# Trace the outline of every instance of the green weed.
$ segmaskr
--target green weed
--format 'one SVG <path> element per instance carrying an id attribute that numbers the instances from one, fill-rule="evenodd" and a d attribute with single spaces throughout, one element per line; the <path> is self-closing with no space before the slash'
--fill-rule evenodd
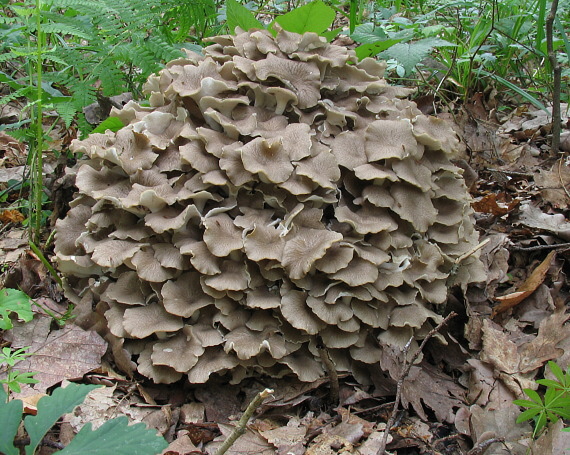
<path id="1" fill-rule="evenodd" d="M 516 421 L 518 423 L 533 420 L 535 425 L 532 437 L 534 440 L 548 424 L 556 422 L 561 418 L 566 419 L 570 419 L 570 368 L 565 372 L 554 362 L 551 361 L 547 364 L 557 380 L 541 379 L 535 382 L 547 388 L 542 398 L 535 390 L 529 389 L 523 389 L 529 399 L 520 399 L 513 402 L 514 404 L 528 408 L 520 414 Z M 566 429 L 562 431 L 570 431 L 570 429 Z"/>
<path id="2" fill-rule="evenodd" d="M 4 347 L 0 353 L 0 365 L 6 365 L 6 378 L 0 380 L 0 387 L 5 383 L 9 391 L 18 393 L 21 392 L 21 385 L 26 384 L 34 384 L 40 382 L 32 377 L 37 373 L 33 372 L 27 372 L 21 373 L 20 371 L 13 368 L 15 364 L 23 360 L 27 357 L 34 354 L 27 353 L 26 351 L 29 347 L 20 348 L 13 351 L 9 347 Z"/>

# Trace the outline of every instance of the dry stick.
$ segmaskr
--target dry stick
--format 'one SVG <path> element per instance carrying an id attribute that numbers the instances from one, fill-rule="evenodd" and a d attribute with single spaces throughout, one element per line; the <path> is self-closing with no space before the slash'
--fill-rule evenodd
<path id="1" fill-rule="evenodd" d="M 215 455 L 223 455 L 233 444 L 239 437 L 245 433 L 246 429 L 246 425 L 258 406 L 263 402 L 263 400 L 273 393 L 273 389 L 266 388 L 266 389 L 256 395 L 256 396 L 250 403 L 234 429 L 228 438 L 224 442 L 217 451 Z"/>
<path id="2" fill-rule="evenodd" d="M 561 170 L 562 166 L 563 159 L 561 158 L 559 161 L 558 172 L 558 176 L 562 187 L 568 198 L 570 198 L 570 193 L 566 187 L 566 185 L 562 176 Z"/>
<path id="3" fill-rule="evenodd" d="M 561 88 L 561 75 L 562 69 L 557 60 L 553 44 L 553 26 L 558 6 L 558 0 L 552 0 L 551 8 L 546 20 L 546 37 L 548 58 L 552 68 L 553 76 L 553 87 L 552 100 L 553 104 L 552 109 L 552 133 L 551 150 L 555 153 L 559 153 L 561 125 L 560 96 Z"/>
<path id="4" fill-rule="evenodd" d="M 559 243 L 561 244 L 544 245 L 540 245 L 528 247 L 524 247 L 515 245 L 508 247 L 509 250 L 519 252 L 531 252 L 544 250 L 561 249 L 570 248 L 570 243 Z"/>
<path id="5" fill-rule="evenodd" d="M 467 451 L 467 455 L 482 455 L 487 448 L 493 444 L 498 443 L 504 443 L 504 438 L 492 438 L 481 442 L 474 447 L 468 452 Z"/>
<path id="6" fill-rule="evenodd" d="M 376 455 L 384 455 L 390 430 L 396 420 L 397 415 L 401 399 L 403 384 L 409 373 L 411 368 L 423 350 L 427 342 L 447 324 L 447 322 L 458 314 L 454 312 L 451 312 L 433 329 L 428 333 L 415 353 L 410 361 L 407 361 L 407 353 L 411 344 L 413 336 L 409 341 L 404 348 L 403 352 L 404 356 L 404 366 L 398 378 L 396 394 L 394 405 L 388 421 L 378 450 Z"/>

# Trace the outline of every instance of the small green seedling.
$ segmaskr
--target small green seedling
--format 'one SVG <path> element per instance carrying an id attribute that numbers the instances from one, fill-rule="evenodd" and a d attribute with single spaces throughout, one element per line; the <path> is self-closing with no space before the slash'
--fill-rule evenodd
<path id="1" fill-rule="evenodd" d="M 20 373 L 20 371 L 13 369 L 14 365 L 32 354 L 25 351 L 30 348 L 28 347 L 19 348 L 13 351 L 7 347 L 3 347 L 0 356 L 0 365 L 6 365 L 7 377 L 0 380 L 0 384 L 6 384 L 9 390 L 17 393 L 21 392 L 21 384 L 34 384 L 40 382 L 32 377 L 37 373 L 33 372 L 28 372 Z"/>
<path id="2" fill-rule="evenodd" d="M 535 381 L 539 384 L 546 387 L 546 390 L 543 398 L 535 391 L 531 389 L 524 389 L 525 393 L 531 400 L 522 399 L 513 401 L 513 403 L 520 406 L 528 408 L 520 414 L 516 421 L 518 424 L 530 420 L 534 420 L 535 424 L 535 428 L 533 434 L 533 440 L 545 428 L 548 423 L 555 423 L 561 418 L 566 419 L 570 419 L 570 368 L 565 372 L 554 362 L 551 361 L 547 364 L 557 380 L 543 379 Z M 570 431 L 570 429 L 566 429 L 562 431 Z"/>

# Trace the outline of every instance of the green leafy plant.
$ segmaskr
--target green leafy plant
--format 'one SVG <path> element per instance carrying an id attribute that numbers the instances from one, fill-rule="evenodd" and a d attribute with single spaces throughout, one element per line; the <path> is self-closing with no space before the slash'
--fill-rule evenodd
<path id="1" fill-rule="evenodd" d="M 2 2 L 0 13 L 0 50 L 0 83 L 5 84 L 12 92 L 0 99 L 0 107 L 15 100 L 27 99 L 21 114 L 29 119 L 17 122 L 11 135 L 29 144 L 28 160 L 30 187 L 27 222 L 33 243 L 40 245 L 41 231 L 47 220 L 43 209 L 47 202 L 43 182 L 43 159 L 50 132 L 62 119 L 67 128 L 76 120 L 83 135 L 87 134 L 92 128 L 83 115 L 83 108 L 92 103 L 126 92 L 131 92 L 135 97 L 140 96 L 142 85 L 150 74 L 160 70 L 165 62 L 183 56 L 182 47 L 187 46 L 187 41 L 201 39 L 213 30 L 216 8 L 215 0 L 179 3 L 174 0 L 130 0 L 118 3 L 111 0 L 36 0 L 19 2 Z M 55 110 L 57 117 L 46 114 Z"/>
<path id="2" fill-rule="evenodd" d="M 6 366 L 6 378 L 0 380 L 0 384 L 6 384 L 9 390 L 18 393 L 21 391 L 21 384 L 32 384 L 40 382 L 32 377 L 37 373 L 33 372 L 27 372 L 21 373 L 20 371 L 13 369 L 14 365 L 32 354 L 26 352 L 29 347 L 20 348 L 13 351 L 8 347 L 3 347 L 0 356 L 0 365 L 5 364 Z"/>
<path id="3" fill-rule="evenodd" d="M 528 408 L 520 414 L 516 421 L 518 423 L 533 420 L 535 424 L 533 435 L 533 440 L 545 428 L 548 423 L 553 423 L 557 421 L 561 418 L 566 419 L 570 419 L 570 368 L 565 372 L 554 362 L 551 361 L 547 364 L 557 380 L 546 379 L 542 379 L 535 381 L 540 385 L 547 387 L 543 398 L 534 390 L 530 389 L 523 389 L 529 399 L 520 399 L 513 402 L 514 404 Z M 570 429 L 566 429 L 563 431 L 570 431 Z"/>
<path id="4" fill-rule="evenodd" d="M 447 47 L 455 47 L 454 43 L 439 37 L 439 30 L 429 27 L 426 18 L 413 20 L 394 15 L 395 9 L 383 9 L 380 18 L 374 23 L 368 23 L 358 26 L 350 36 L 356 41 L 362 44 L 355 49 L 357 56 L 361 59 L 366 57 L 377 56 L 382 59 L 395 62 L 391 66 L 396 72 L 399 77 L 408 76 L 415 71 L 416 66 L 429 56 L 434 48 Z"/>
<path id="5" fill-rule="evenodd" d="M 267 27 L 259 21 L 251 11 L 239 3 L 235 0 L 226 0 L 226 9 L 227 25 L 230 33 L 234 33 L 235 27 L 238 26 L 244 30 L 248 30 L 252 28 L 267 29 L 276 35 L 273 25 L 277 23 L 285 30 L 301 34 L 308 32 L 316 33 L 326 37 L 329 40 L 338 34 L 339 30 L 327 31 L 336 18 L 335 10 L 325 4 L 320 0 L 315 0 L 282 15 L 278 15 Z"/>
<path id="6" fill-rule="evenodd" d="M 72 412 L 75 407 L 82 403 L 88 393 L 99 386 L 69 383 L 65 388 L 56 388 L 51 396 L 47 396 L 40 399 L 37 406 L 37 416 L 29 415 L 23 418 L 23 404 L 22 400 L 8 400 L 7 392 L 0 386 L 0 422 L 0 451 L 6 455 L 19 455 L 20 451 L 14 444 L 14 440 L 23 419 L 24 426 L 30 441 L 25 447 L 25 455 L 33 455 L 36 451 L 45 435 L 64 414 Z M 164 439 L 156 434 L 154 430 L 147 429 L 143 423 L 128 426 L 128 419 L 123 416 L 108 421 L 94 431 L 88 422 L 64 449 L 55 453 L 66 455 L 130 455 L 135 453 L 139 455 L 154 455 L 160 453 L 168 445 Z"/>

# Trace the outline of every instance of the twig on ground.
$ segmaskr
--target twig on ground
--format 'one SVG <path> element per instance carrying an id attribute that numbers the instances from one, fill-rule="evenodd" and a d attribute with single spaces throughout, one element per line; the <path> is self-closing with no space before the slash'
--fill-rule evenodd
<path id="1" fill-rule="evenodd" d="M 490 238 L 486 238 L 481 242 L 477 245 L 467 252 L 458 257 L 455 261 L 455 265 L 457 265 L 467 258 L 472 255 L 480 249 L 484 247 L 490 240 Z"/>
<path id="2" fill-rule="evenodd" d="M 217 451 L 215 455 L 223 455 L 233 444 L 239 437 L 245 433 L 246 429 L 246 425 L 258 406 L 263 402 L 263 400 L 273 393 L 273 389 L 266 388 L 262 392 L 258 393 L 254 399 L 249 404 L 247 408 L 237 424 L 237 425 L 230 435 L 224 442 Z"/>
<path id="3" fill-rule="evenodd" d="M 468 452 L 467 451 L 467 455 L 482 455 L 486 449 L 490 446 L 495 443 L 504 443 L 504 438 L 492 438 L 481 442 L 474 447 Z"/>
<path id="4" fill-rule="evenodd" d="M 528 173 L 516 171 L 508 170 L 502 170 L 498 169 L 488 168 L 487 171 L 492 172 L 498 172 L 506 175 L 509 176 L 517 177 L 534 178 L 534 174 L 532 173 Z"/>
<path id="5" fill-rule="evenodd" d="M 339 403 L 339 383 L 338 374 L 334 365 L 330 358 L 328 350 L 322 346 L 318 346 L 318 350 L 321 360 L 326 368 L 329 379 L 330 388 L 329 397 L 330 402 L 333 406 L 337 406 Z"/>
<path id="6" fill-rule="evenodd" d="M 512 251 L 523 252 L 531 252 L 544 250 L 561 249 L 570 248 L 570 243 L 558 243 L 560 244 L 544 245 L 540 245 L 528 247 L 524 247 L 515 245 L 509 247 L 508 249 Z"/>
<path id="7" fill-rule="evenodd" d="M 562 172 L 561 171 L 563 159 L 561 158 L 559 161 L 558 172 L 558 176 L 562 187 L 568 198 L 570 198 L 570 193 L 566 187 L 566 185 L 562 176 Z"/>
<path id="8" fill-rule="evenodd" d="M 407 360 L 407 356 L 413 337 L 409 341 L 403 349 L 404 363 L 403 368 L 399 376 L 397 383 L 396 395 L 394 405 L 386 426 L 377 454 L 378 455 L 384 455 L 390 430 L 394 424 L 396 419 L 401 399 L 402 390 L 404 381 L 408 376 L 411 368 L 422 352 L 427 342 L 447 324 L 447 322 L 458 314 L 452 311 L 433 329 L 428 333 L 417 350 L 413 355 L 410 361 Z"/>

